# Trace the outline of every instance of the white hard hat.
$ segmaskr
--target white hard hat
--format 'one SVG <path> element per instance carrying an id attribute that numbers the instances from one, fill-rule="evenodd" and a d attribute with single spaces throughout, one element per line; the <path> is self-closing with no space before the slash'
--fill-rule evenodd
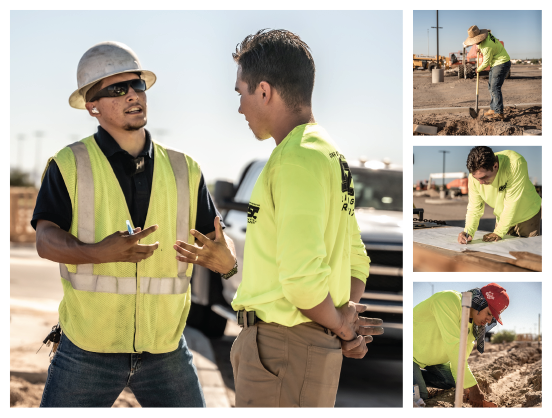
<path id="1" fill-rule="evenodd" d="M 108 41 L 96 44 L 86 51 L 79 62 L 77 72 L 78 89 L 73 92 L 69 99 L 69 104 L 74 108 L 81 109 L 85 109 L 85 98 L 88 91 L 95 83 L 102 79 L 113 75 L 130 72 L 141 72 L 141 77 L 146 83 L 146 89 L 148 89 L 156 82 L 156 77 L 153 72 L 142 69 L 140 62 L 136 54 L 126 45 L 119 42 Z"/>

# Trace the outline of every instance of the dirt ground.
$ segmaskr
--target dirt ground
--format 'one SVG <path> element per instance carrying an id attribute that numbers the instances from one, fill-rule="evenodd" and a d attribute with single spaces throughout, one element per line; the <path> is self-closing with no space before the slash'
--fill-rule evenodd
<path id="1" fill-rule="evenodd" d="M 539 348 L 535 342 L 514 342 L 498 344 L 485 343 L 485 352 L 481 355 L 475 348 L 467 361 L 481 389 L 485 394 L 485 399 L 495 403 L 499 407 L 542 407 L 542 344 Z M 454 407 L 454 389 L 447 390 L 429 389 L 429 398 L 426 402 L 426 407 Z M 462 407 L 471 408 L 468 403 L 464 403 Z"/>
<path id="2" fill-rule="evenodd" d="M 499 136 L 522 135 L 529 130 L 542 130 L 542 107 L 533 107 L 526 109 L 517 109 L 512 105 L 526 103 L 542 103 L 542 66 L 532 66 L 512 65 L 511 70 L 511 78 L 504 81 L 502 89 L 505 107 L 505 119 L 501 121 L 491 121 L 471 118 L 468 112 L 464 110 L 456 114 L 413 114 L 413 124 L 439 127 L 437 135 L 476 135 L 480 136 L 489 135 Z M 458 79 L 456 75 L 445 76 L 443 83 L 432 83 L 431 74 L 427 71 L 414 71 L 413 80 L 413 105 L 414 109 L 454 107 L 470 107 L 475 108 L 475 79 Z M 490 94 L 488 90 L 488 73 L 480 77 L 479 94 L 479 106 L 490 106 Z M 486 110 L 481 109 L 479 114 L 482 115 Z M 413 135 L 423 135 L 418 132 Z"/>
<path id="3" fill-rule="evenodd" d="M 458 79 L 457 75 L 445 76 L 443 83 L 432 83 L 431 73 L 427 71 L 413 71 L 413 109 L 451 107 L 475 107 L 476 79 Z M 524 103 L 542 103 L 542 65 L 511 65 L 511 78 L 505 80 L 502 89 L 505 104 L 510 105 Z M 479 106 L 490 106 L 490 94 L 488 90 L 488 75 L 480 75 L 479 86 Z"/>
<path id="4" fill-rule="evenodd" d="M 468 112 L 456 114 L 415 114 L 413 117 L 413 124 L 439 127 L 437 135 L 476 135 L 480 136 L 491 135 L 497 136 L 522 135 L 527 131 L 534 130 L 542 130 L 542 107 L 535 106 L 525 109 L 517 109 L 513 107 L 505 107 L 504 111 L 505 119 L 500 121 L 496 120 L 492 121 L 484 120 L 481 116 L 477 119 L 472 119 Z M 479 114 L 482 115 L 484 111 L 480 110 Z M 424 135 L 419 133 L 414 133 L 414 135 Z"/>

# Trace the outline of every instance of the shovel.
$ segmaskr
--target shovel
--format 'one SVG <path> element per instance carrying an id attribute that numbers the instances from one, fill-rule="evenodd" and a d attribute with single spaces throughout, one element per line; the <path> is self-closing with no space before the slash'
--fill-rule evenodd
<path id="1" fill-rule="evenodd" d="M 475 120 L 478 116 L 479 109 L 478 106 L 478 101 L 479 81 L 479 72 L 477 72 L 476 89 L 476 104 L 475 109 L 471 108 L 469 108 L 469 112 L 471 117 Z M 479 63 L 479 51 L 478 49 L 477 56 L 477 62 L 476 64 L 478 67 Z"/>

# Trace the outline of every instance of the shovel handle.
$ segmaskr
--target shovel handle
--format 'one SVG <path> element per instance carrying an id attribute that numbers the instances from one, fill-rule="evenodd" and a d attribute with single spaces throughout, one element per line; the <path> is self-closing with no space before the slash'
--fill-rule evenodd
<path id="1" fill-rule="evenodd" d="M 477 52 L 477 63 L 476 70 L 477 74 L 476 89 L 476 95 L 478 98 L 479 84 L 479 72 L 477 72 L 477 67 L 479 64 L 479 49 Z"/>

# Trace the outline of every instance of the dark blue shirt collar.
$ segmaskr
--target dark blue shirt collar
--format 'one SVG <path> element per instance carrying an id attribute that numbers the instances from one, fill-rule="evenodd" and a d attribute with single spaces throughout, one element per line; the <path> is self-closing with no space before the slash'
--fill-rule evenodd
<path id="1" fill-rule="evenodd" d="M 99 147 L 106 157 L 108 158 L 119 152 L 128 153 L 127 151 L 123 150 L 115 140 L 105 129 L 98 125 L 98 132 L 94 136 L 95 139 Z M 147 157 L 151 159 L 153 158 L 153 146 L 150 133 L 145 129 L 146 139 L 145 144 L 143 150 L 139 153 L 138 157 L 142 156 Z"/>

